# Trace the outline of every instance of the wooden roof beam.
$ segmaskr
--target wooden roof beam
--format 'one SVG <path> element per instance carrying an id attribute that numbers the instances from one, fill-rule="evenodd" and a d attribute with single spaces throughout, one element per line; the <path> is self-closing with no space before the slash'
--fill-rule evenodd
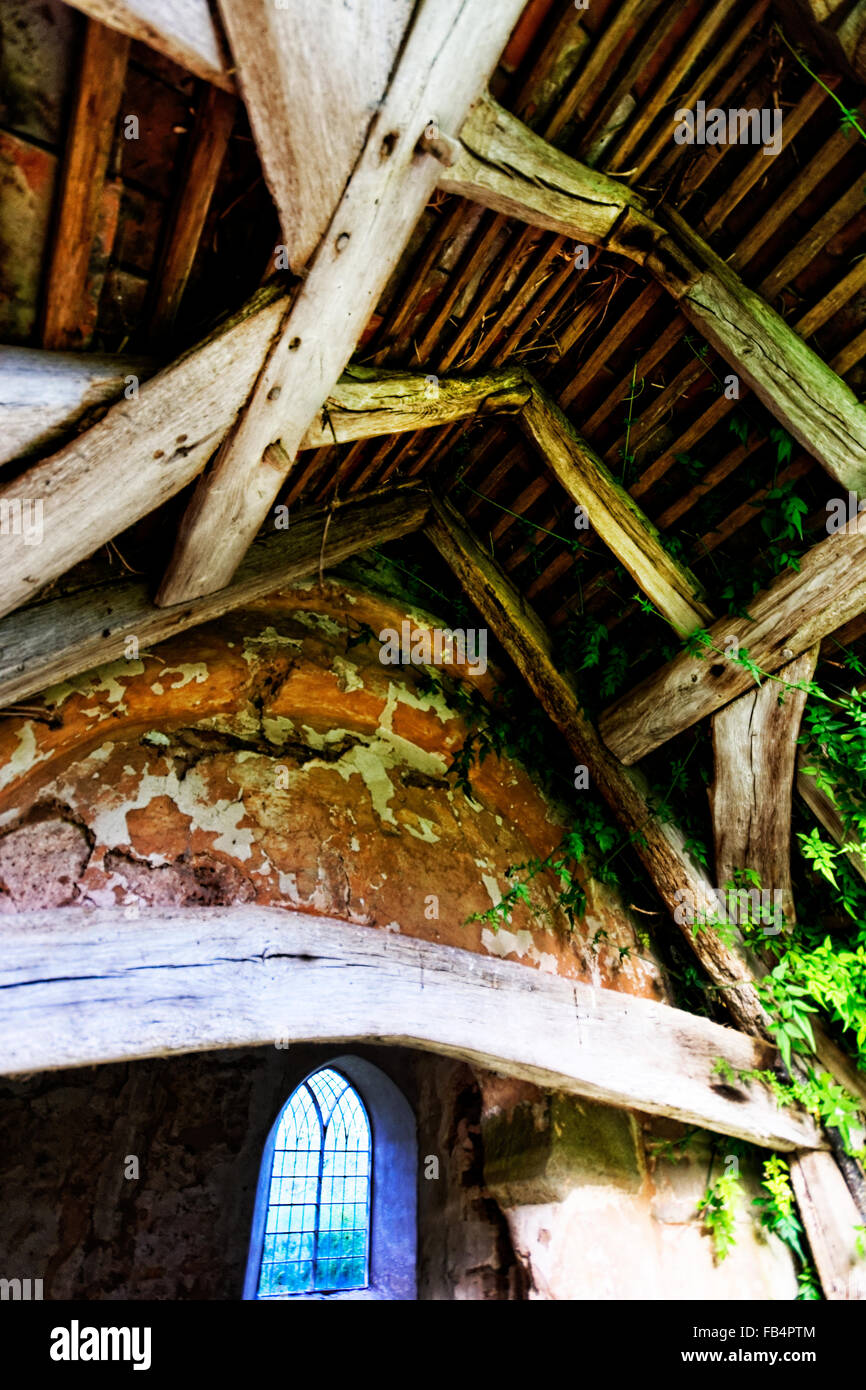
<path id="1" fill-rule="evenodd" d="M 644 266 L 677 301 L 681 309 L 776 419 L 814 456 L 844 489 L 866 493 L 866 407 L 834 372 L 760 296 L 749 289 L 675 211 L 663 205 L 651 217 L 644 202 L 627 187 L 556 150 L 485 94 L 475 103 L 459 133 L 459 154 L 440 179 L 440 187 L 528 222 L 616 252 Z"/>
<path id="2" fill-rule="evenodd" d="M 18 702 L 59 682 L 123 656 L 128 638 L 134 635 L 142 648 L 205 622 L 342 562 L 353 554 L 404 535 L 423 525 L 430 503 L 426 492 L 414 483 L 351 496 L 334 506 L 302 509 L 289 515 L 289 526 L 255 540 L 229 587 L 174 609 L 157 608 L 152 601 L 148 582 L 127 579 L 81 590 L 34 605 L 0 620 L 0 707 Z"/>
<path id="3" fill-rule="evenodd" d="M 752 618 L 723 616 L 709 630 L 714 649 L 703 660 L 684 651 L 606 708 L 600 717 L 599 729 L 609 749 L 629 766 L 677 734 L 722 707 L 754 685 L 754 679 L 744 667 L 716 653 L 729 650 L 732 638 L 763 671 L 774 672 L 866 608 L 866 511 L 850 522 L 847 529 L 831 535 L 811 548 L 802 559 L 799 572 L 786 569 L 748 605 Z"/>
<path id="4" fill-rule="evenodd" d="M 553 659 L 552 643 L 540 619 L 499 565 L 491 558 L 451 505 L 434 497 L 433 514 L 427 533 L 513 662 L 552 722 L 559 728 L 579 764 L 587 766 L 591 785 L 606 801 L 634 840 L 634 847 L 656 889 L 672 916 L 681 914 L 682 889 L 689 893 L 699 912 L 714 912 L 716 901 L 707 893 L 703 871 L 685 848 L 684 837 L 674 824 L 661 820 L 652 809 L 647 784 L 640 771 L 625 769 L 606 747 L 580 705 L 575 690 Z M 685 933 L 715 981 L 739 1026 L 759 1035 L 763 1027 L 763 1012 L 754 989 L 752 969 L 736 953 L 707 931 L 694 938 L 689 927 Z"/>
<path id="5" fill-rule="evenodd" d="M 456 420 L 495 414 L 520 414 L 531 395 L 532 383 L 520 367 L 501 369 L 468 377 L 394 371 L 350 363 L 305 433 L 300 450 L 446 424 Z"/>
<path id="6" fill-rule="evenodd" d="M 257 1046 L 285 1036 L 291 1043 L 371 1039 L 457 1057 L 555 1089 L 674 1118 L 774 1149 L 820 1148 L 825 1142 L 810 1117 L 797 1109 L 781 1109 L 762 1083 L 723 1088 L 713 1074 L 718 1056 L 737 1072 L 772 1066 L 773 1049 L 730 1028 L 662 1004 L 586 985 L 461 949 L 280 908 L 235 906 L 200 909 L 143 909 L 128 923 L 116 909 L 23 912 L 6 919 L 0 982 L 5 1003 L 0 1018 L 0 1072 L 10 1074 L 231 1046 Z"/>
<path id="7" fill-rule="evenodd" d="M 843 489 L 866 493 L 866 407 L 846 384 L 758 294 L 747 288 L 739 277 L 672 209 L 663 213 L 672 233 L 647 259 L 647 267 L 675 297 L 681 309 L 786 430 L 816 459 Z"/>
<path id="8" fill-rule="evenodd" d="M 740 695 L 715 714 L 711 719 L 715 777 L 710 793 L 717 884 L 732 882 L 736 870 L 753 869 L 759 873 L 762 888 L 780 891 L 785 921 L 795 921 L 790 865 L 792 799 L 798 734 L 808 693 L 804 690 L 789 690 L 783 703 L 779 702 L 779 687 L 769 681 Z M 793 683 L 811 681 L 818 658 L 818 643 L 780 669 L 780 676 Z"/>
<path id="9" fill-rule="evenodd" d="M 175 551 L 157 598 L 161 604 L 177 603 L 227 584 L 288 475 L 307 429 L 339 378 L 416 223 L 437 184 L 440 165 L 417 147 L 432 118 L 444 129 L 459 128 L 474 97 L 487 80 L 523 7 L 522 0 L 425 0 L 417 8 L 391 82 L 326 233 L 313 258 L 278 341 L 267 360 L 242 417 L 223 448 L 209 478 L 201 483 L 183 520 Z M 293 42 L 324 42 L 316 8 L 302 5 Z M 223 0 L 223 14 L 234 8 L 239 22 L 252 25 L 267 0 Z M 240 73 L 248 103 L 258 69 L 252 65 Z M 303 97 L 315 100 L 315 87 Z M 329 62 L 327 47 L 320 57 Z"/>
<path id="10" fill-rule="evenodd" d="M 852 843 L 852 835 L 846 828 L 838 808 L 827 791 L 820 786 L 815 776 L 804 771 L 805 767 L 823 766 L 829 774 L 830 769 L 817 751 L 806 752 L 802 750 L 798 753 L 796 787 L 812 813 L 839 847 Z M 845 852 L 850 866 L 866 881 L 866 846 L 863 853 L 853 849 Z"/>
<path id="11" fill-rule="evenodd" d="M 573 502 L 584 508 L 590 524 L 674 628 L 688 631 L 713 619 L 702 588 L 690 571 L 666 552 L 653 525 L 536 381 L 520 368 L 506 368 L 469 378 L 385 371 L 350 364 L 300 442 L 303 449 L 446 424 L 456 420 L 495 413 L 513 413 Z M 103 505 L 90 517 L 90 527 L 71 538 L 48 532 L 39 551 L 44 579 L 50 578 L 54 550 L 62 548 L 64 567 L 68 567 L 71 540 L 79 560 L 150 508 L 147 491 L 131 492 L 131 478 L 177 489 L 189 477 L 188 456 L 178 449 L 170 408 L 180 389 L 197 433 L 210 423 L 203 450 L 212 451 L 227 428 L 250 370 L 235 359 L 244 344 L 254 351 L 269 338 L 286 301 L 267 302 L 262 306 L 154 380 L 143 391 L 146 412 L 136 411 L 124 399 L 99 425 L 1 491 L 0 501 L 38 497 L 53 518 L 79 494 L 81 479 L 73 461 L 86 459 L 91 468 L 90 488 Z M 52 382 L 58 373 L 54 354 L 32 352 L 26 379 L 33 400 L 43 395 L 42 380 Z M 12 582 L 17 567 L 31 568 L 25 536 L 4 535 L 1 541 Z M 222 362 L 224 394 L 221 411 L 214 411 L 206 363 Z M 76 377 L 68 423 L 78 409 L 81 384 Z M 28 416 L 31 436 L 41 428 L 38 413 Z M 134 440 L 127 433 L 134 413 L 140 422 Z M 4 355 L 0 351 L 0 403 L 3 398 Z M 14 386 L 14 365 L 20 354 L 11 349 Z M 29 440 L 18 428 L 18 443 Z M 14 424 L 15 405 L 8 412 Z M 112 498 L 117 511 L 105 505 Z"/>
<path id="12" fill-rule="evenodd" d="M 645 201 L 626 186 L 567 155 L 532 130 L 485 92 L 475 101 L 454 143 L 453 161 L 444 167 L 438 183 L 443 190 L 493 208 L 500 213 L 595 246 L 605 246 L 641 264 L 661 231 L 655 226 Z"/>
<path id="13" fill-rule="evenodd" d="M 280 0 L 219 0 L 219 6 L 265 178 L 276 205 L 290 269 L 299 275 L 325 233 L 381 103 L 412 12 L 412 0 L 314 0 Z"/>
<path id="14" fill-rule="evenodd" d="M 703 588 L 692 572 L 666 551 L 657 530 L 591 447 L 576 431 L 553 400 L 534 382 L 532 395 L 520 417 L 521 427 L 539 450 L 569 496 L 585 509 L 591 526 L 675 630 L 689 632 L 713 619 Z"/>
<path id="15" fill-rule="evenodd" d="M 102 24 L 132 39 L 139 40 L 199 77 L 228 91 L 235 91 L 235 81 L 225 57 L 221 35 L 211 13 L 208 0 L 66 0 L 70 5 Z"/>
<path id="16" fill-rule="evenodd" d="M 96 322 L 96 305 L 85 305 L 89 271 L 99 231 L 103 192 L 126 75 L 130 40 L 101 24 L 87 20 L 72 112 L 65 146 L 55 214 L 55 229 L 45 281 L 45 302 L 43 307 L 42 340 L 45 347 L 56 349 L 87 346 Z"/>
<path id="17" fill-rule="evenodd" d="M 301 450 L 441 425 L 477 415 L 519 413 L 531 396 L 532 384 L 521 368 L 506 368 L 468 377 L 439 375 L 374 368 L 351 363 L 338 381 L 301 441 Z M 160 369 L 155 359 L 51 351 L 0 345 L 0 464 L 33 452 L 69 430 L 87 413 L 137 389 Z M 251 304 L 250 315 L 263 314 L 263 332 L 273 315 L 267 311 L 273 300 L 261 295 Z M 284 309 L 290 300 L 281 298 Z"/>
<path id="18" fill-rule="evenodd" d="M 807 692 L 791 690 L 781 705 L 774 685 L 770 683 L 740 696 L 712 717 L 715 778 L 710 791 L 717 884 L 726 886 L 740 869 L 756 872 L 761 889 L 781 893 L 785 924 L 796 921 L 790 874 L 791 813 L 797 743 Z M 800 1212 L 826 1296 L 833 1299 L 866 1299 L 866 1273 L 852 1257 L 854 1229 L 861 1217 L 856 1199 L 863 1200 L 863 1179 L 856 1162 L 846 1155 L 836 1130 L 827 1131 L 836 1155 L 822 1154 L 818 1165 L 812 1165 L 808 1154 L 795 1154 L 791 1161 L 791 1174 Z M 782 669 L 785 678 L 793 683 L 811 681 L 820 647 L 816 644 Z M 794 1054 L 791 1067 L 802 1076 L 806 1069 Z"/>
<path id="19" fill-rule="evenodd" d="M 84 411 L 119 395 L 102 420 L 0 489 L 0 554 L 5 569 L 0 614 L 18 608 L 44 586 L 175 493 L 199 473 L 230 428 L 255 378 L 257 364 L 280 327 L 290 299 L 267 289 L 196 348 L 145 381 L 151 360 L 111 359 L 0 347 L 0 438 L 11 437 L 13 458 L 72 428 Z M 469 378 L 393 372 L 350 365 L 301 440 L 301 449 L 427 427 L 494 412 L 519 413 L 531 395 L 532 385 L 520 369 L 505 369 Z M 23 529 L 14 527 L 15 508 L 32 510 L 39 504 L 43 535 L 36 553 Z"/>
<path id="20" fill-rule="evenodd" d="M 199 101 L 184 167 L 173 204 L 157 267 L 152 279 L 153 288 L 148 329 L 150 340 L 157 340 L 171 332 L 193 265 L 234 123 L 238 104 L 235 98 L 216 87 L 208 86 Z"/>
<path id="21" fill-rule="evenodd" d="M 119 399 L 96 425 L 0 489 L 0 517 L 8 518 L 0 530 L 0 545 L 4 582 L 0 596 L 0 614 L 12 611 L 36 595 L 40 589 L 183 488 L 199 473 L 230 427 L 256 381 L 259 365 L 285 316 L 288 298 L 263 290 L 201 344 L 145 382 L 132 397 Z M 15 506 L 41 516 L 41 541 L 36 547 L 14 522 Z"/>
<path id="22" fill-rule="evenodd" d="M 51 351 L 13 346 L 0 346 L 0 464 L 46 449 L 56 439 L 68 432 L 94 409 L 105 407 L 144 380 L 156 370 L 156 363 L 147 358 Z"/>

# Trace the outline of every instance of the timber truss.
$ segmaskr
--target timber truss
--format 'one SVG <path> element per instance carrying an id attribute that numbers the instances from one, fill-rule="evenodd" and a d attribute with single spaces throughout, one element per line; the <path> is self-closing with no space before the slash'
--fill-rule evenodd
<path id="1" fill-rule="evenodd" d="M 510 365 L 472 376 L 380 370 L 349 362 L 424 208 L 438 189 L 643 267 L 784 429 L 814 456 L 841 491 L 866 494 L 866 410 L 838 373 L 671 208 L 649 206 L 623 182 L 565 154 L 495 102 L 486 86 L 525 0 L 389 0 L 346 6 L 343 0 L 218 0 L 234 66 L 229 66 L 205 0 L 73 0 L 91 19 L 82 62 L 98 90 L 98 111 L 82 100 L 74 111 L 42 350 L 7 349 L 0 362 L 4 386 L 0 436 L 11 459 L 68 432 L 93 400 L 114 401 L 98 422 L 0 488 L 4 516 L 40 504 L 45 536 L 37 551 L 20 532 L 3 536 L 0 701 L 7 706 L 122 653 L 129 635 L 152 644 L 384 541 L 422 529 L 439 551 L 634 842 L 645 869 L 672 915 L 685 889 L 700 912 L 715 906 L 678 829 L 655 814 L 637 761 L 685 728 L 710 717 L 716 758 L 713 816 L 719 878 L 734 866 L 753 868 L 790 897 L 790 805 L 795 783 L 837 840 L 843 836 L 832 806 L 794 765 L 802 699 L 779 703 L 739 665 L 679 655 L 607 708 L 595 728 L 556 663 L 545 624 L 449 502 L 415 483 L 360 493 L 292 515 L 291 530 L 260 532 L 303 450 L 488 417 L 511 416 L 612 555 L 677 635 L 708 627 L 718 647 L 733 633 L 764 670 L 808 680 L 824 640 L 866 611 L 866 513 L 808 551 L 797 574 L 787 570 L 751 605 L 751 621 L 714 614 L 696 576 L 669 552 L 640 506 L 537 379 Z M 238 96 L 244 101 L 280 222 L 294 289 L 264 288 L 207 339 L 168 366 L 55 354 L 73 340 L 97 213 L 90 190 L 104 173 L 130 38 L 141 38 L 210 84 L 187 206 L 163 254 L 155 319 L 170 325 L 187 277 Z M 776 1113 L 759 1082 L 726 1087 L 708 1072 L 694 1083 L 694 1058 L 731 1055 L 741 1071 L 773 1055 L 756 985 L 766 966 L 706 928 L 697 934 L 682 928 L 739 1032 L 641 1001 L 597 1001 L 551 982 L 520 997 L 536 1013 L 534 1061 L 512 1056 L 484 985 L 504 989 L 519 968 L 484 962 L 491 979 L 447 965 L 483 1035 L 474 1055 L 609 1101 L 688 1117 L 712 1128 L 792 1150 L 795 1189 L 823 1284 L 833 1297 L 865 1297 L 862 1277 L 849 1266 L 847 1230 L 866 1209 L 863 1175 L 801 1112 Z M 198 478 L 158 592 L 136 579 L 31 603 L 37 592 Z M 115 1006 L 135 1008 L 145 939 L 165 956 L 201 928 L 189 917 L 115 932 L 109 922 L 79 921 L 55 943 L 72 957 L 104 953 Z M 347 983 L 360 990 L 360 957 L 377 951 L 397 982 L 382 995 L 411 998 L 429 945 L 375 941 L 331 923 L 333 954 L 345 953 Z M 421 1035 L 399 1008 L 385 1021 L 356 992 L 357 1028 L 469 1055 L 451 1020 Z M 32 986 L 24 1013 L 0 1030 L 9 1069 L 105 1059 L 19 1048 L 40 990 Z M 54 950 L 51 924 L 23 921 L 11 933 L 10 985 L 39 976 L 36 930 Z M 815 1028 L 820 1064 L 866 1104 L 865 1081 L 830 1038 Z M 136 1055 L 203 1043 L 184 1022 L 141 1040 Z M 556 1035 L 576 1009 L 592 1036 L 557 1047 Z M 661 1050 L 637 1083 L 628 1077 L 649 1036 Z M 297 924 L 310 960 L 324 927 Z M 734 812 L 742 801 L 768 808 L 745 823 Z M 143 382 L 132 400 L 121 394 L 127 372 Z M 293 985 L 315 1012 L 329 1005 Z M 57 1037 L 45 1008 L 41 1037 Z M 262 1004 L 261 1037 L 273 1026 Z"/>

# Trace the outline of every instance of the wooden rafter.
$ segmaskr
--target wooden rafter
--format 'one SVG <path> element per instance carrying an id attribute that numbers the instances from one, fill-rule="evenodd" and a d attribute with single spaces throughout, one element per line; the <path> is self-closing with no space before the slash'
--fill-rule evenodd
<path id="1" fill-rule="evenodd" d="M 623 185 L 555 149 L 486 95 L 476 102 L 460 133 L 461 156 L 442 176 L 441 186 L 538 226 L 613 250 L 644 266 L 677 301 L 682 311 L 785 428 L 809 450 L 844 489 L 866 491 L 866 408 L 842 380 L 760 296 L 747 288 L 728 263 L 722 261 L 674 210 L 663 208 L 651 218 L 643 201 Z M 811 319 L 800 326 L 804 335 L 815 330 Z"/>
<path id="2" fill-rule="evenodd" d="M 720 1055 L 737 1072 L 770 1066 L 773 1049 L 731 1029 L 665 1005 L 593 987 L 455 948 L 277 908 L 148 909 L 129 922 L 112 910 L 18 913 L 4 925 L 4 949 L 0 975 L 4 1006 L 0 1020 L 0 1071 L 12 1073 L 229 1046 L 265 1044 L 281 1036 L 295 1042 L 370 1038 L 455 1056 L 548 1086 L 675 1118 L 776 1149 L 823 1146 L 811 1117 L 793 1109 L 781 1110 L 766 1087 L 753 1081 L 733 1094 L 713 1082 L 713 1064 Z"/>
<path id="3" fill-rule="evenodd" d="M 559 728 L 579 762 L 588 768 L 591 785 L 608 803 L 634 839 L 635 850 L 673 917 L 687 892 L 699 913 L 711 914 L 716 904 L 706 887 L 702 871 L 686 849 L 683 836 L 674 825 L 659 818 L 653 810 L 646 782 L 639 772 L 627 770 L 608 752 L 581 706 L 572 685 L 554 661 L 551 641 L 537 615 L 447 502 L 437 500 L 427 534 L 500 641 L 552 722 Z M 694 943 L 714 982 L 722 986 L 725 1000 L 738 1024 L 750 1032 L 761 1033 L 763 1014 L 754 991 L 752 971 L 737 954 L 706 932 Z"/>
<path id="4" fill-rule="evenodd" d="M 826 790 L 819 784 L 814 775 L 804 771 L 808 767 L 821 766 L 822 760 L 818 752 L 807 753 L 802 750 L 798 756 L 796 785 L 799 793 L 811 811 L 824 827 L 838 846 L 852 844 L 852 835 L 846 828 L 838 808 Z M 846 854 L 851 867 L 866 881 L 866 859 L 863 852 L 852 849 Z"/>
<path id="5" fill-rule="evenodd" d="M 702 588 L 692 573 L 664 549 L 653 525 L 529 373 L 517 368 L 505 368 L 475 377 L 443 377 L 350 367 L 337 383 L 300 444 L 307 449 L 499 413 L 514 414 L 572 500 L 585 509 L 590 524 L 674 629 L 688 631 L 712 619 Z M 233 375 L 237 349 L 233 335 L 243 327 L 246 341 L 258 344 L 272 328 L 280 303 L 266 300 L 262 308 L 252 308 L 237 330 L 230 329 L 189 357 L 195 371 L 178 364 L 190 413 L 203 427 L 206 416 L 190 393 L 199 391 L 210 352 L 217 348 Z M 36 466 L 0 497 L 31 497 L 44 494 L 55 515 L 77 477 L 69 475 L 68 460 L 87 447 L 85 435 L 54 457 Z M 170 372 L 155 379 L 145 392 L 152 409 L 139 424 L 137 447 L 150 461 L 149 476 L 165 476 L 161 461 L 165 443 L 166 410 L 179 389 Z M 107 461 L 107 439 L 113 439 L 120 459 L 132 456 L 126 432 L 130 413 L 119 405 L 94 432 Z M 211 425 L 222 429 L 236 395 L 227 396 L 220 414 L 206 417 Z M 91 550 L 110 536 L 92 529 L 86 540 Z M 132 519 L 132 499 L 126 495 L 122 515 L 126 525 Z M 177 479 L 188 478 L 185 455 L 177 460 Z M 61 463 L 68 482 L 61 491 L 55 480 Z M 27 564 L 25 536 L 17 537 L 22 564 Z M 106 511 L 103 523 L 119 531 L 115 515 Z M 52 369 L 50 355 L 43 354 L 33 364 L 35 380 L 38 361 Z M 7 553 L 11 554 L 15 537 L 5 537 Z M 212 449 L 216 441 L 211 433 L 205 442 Z"/>
<path id="6" fill-rule="evenodd" d="M 144 380 L 155 371 L 155 363 L 147 358 L 46 351 L 39 349 L 3 346 L 0 350 L 0 464 L 46 449 L 92 411 L 110 404 L 136 383 Z"/>
<path id="7" fill-rule="evenodd" d="M 598 727 L 607 746 L 628 766 L 675 735 L 720 708 L 753 685 L 754 679 L 743 666 L 717 653 L 733 650 L 731 643 L 737 643 L 763 671 L 774 672 L 866 608 L 866 513 L 862 513 L 843 530 L 818 543 L 803 556 L 798 573 L 788 568 L 748 605 L 751 617 L 722 617 L 708 630 L 714 649 L 703 659 L 683 652 L 605 709 Z"/>
<path id="8" fill-rule="evenodd" d="M 134 397 L 122 397 L 95 426 L 0 490 L 0 506 L 25 499 L 43 509 L 44 538 L 38 549 L 38 563 L 25 537 L 7 529 L 0 542 L 5 573 L 0 612 L 10 612 L 109 539 L 174 495 L 199 473 L 231 425 L 254 384 L 259 363 L 281 326 L 288 300 L 264 290 L 202 344 L 142 384 Z"/>
<path id="9" fill-rule="evenodd" d="M 460 130 L 455 161 L 440 176 L 440 186 L 447 191 L 483 204 L 503 214 L 593 245 L 603 245 L 640 263 L 652 244 L 653 225 L 644 200 L 609 177 L 578 162 L 548 142 L 484 93 L 476 102 Z M 642 241 L 633 234 L 641 225 L 648 230 Z"/>
<path id="10" fill-rule="evenodd" d="M 216 87 L 208 86 L 201 99 L 190 139 L 190 146 L 154 278 L 155 291 L 150 312 L 149 333 L 157 341 L 171 331 L 189 277 L 236 115 L 237 105 L 235 98 Z"/>
<path id="11" fill-rule="evenodd" d="M 520 414 L 531 394 L 532 382 L 520 368 L 504 369 L 469 377 L 389 371 L 350 364 L 307 430 L 300 447 L 305 449 L 446 424 L 454 420 L 489 416 L 493 414 Z"/>
<path id="12" fill-rule="evenodd" d="M 47 273 L 42 336 L 44 347 L 58 349 L 87 346 L 96 316 L 96 305 L 86 311 L 85 298 L 88 274 L 98 233 L 104 185 L 127 68 L 129 40 L 103 24 L 87 20 L 82 53 L 59 190 L 53 251 Z"/>
<path id="13" fill-rule="evenodd" d="M 140 40 L 199 77 L 228 91 L 234 91 L 235 81 L 224 55 L 222 38 L 212 16 L 207 0 L 67 0 L 70 4 L 90 17 L 132 39 Z"/>
<path id="14" fill-rule="evenodd" d="M 713 717 L 714 782 L 710 791 L 717 883 L 727 885 L 741 869 L 756 875 L 762 889 L 782 895 L 783 924 L 775 921 L 770 930 L 785 931 L 796 921 L 790 873 L 791 812 L 798 735 L 806 699 L 805 690 L 790 690 L 781 704 L 771 683 L 742 695 Z M 855 1162 L 846 1155 L 837 1135 L 833 1135 L 837 1156 L 821 1155 L 823 1161 L 813 1166 L 808 1155 L 793 1155 L 790 1171 L 803 1223 L 827 1298 L 858 1299 L 866 1298 L 866 1275 L 853 1258 L 855 1229 L 861 1215 L 849 1185 L 863 1199 L 863 1177 Z M 810 682 L 819 655 L 817 644 L 783 668 L 782 675 L 793 683 Z M 800 1075 L 804 1070 L 795 1056 L 791 1065 Z M 778 904 L 773 896 L 770 910 L 773 915 Z"/>
<path id="15" fill-rule="evenodd" d="M 241 420 L 220 452 L 211 475 L 197 491 L 183 522 L 174 555 L 158 594 L 158 602 L 169 605 L 227 584 L 283 483 L 307 429 L 344 369 L 380 294 L 438 180 L 439 165 L 432 155 L 418 152 L 419 141 L 434 116 L 444 129 L 459 127 L 472 100 L 488 78 L 521 11 L 521 0 L 502 0 L 493 8 L 487 0 L 439 0 L 419 6 L 382 105 L 326 234 L 318 248 L 279 339 L 266 362 Z M 317 29 L 316 13 L 305 7 L 303 24 Z M 280 451 L 267 449 L 278 440 Z"/>
<path id="16" fill-rule="evenodd" d="M 128 638 L 134 636 L 142 648 L 205 622 L 333 566 L 360 551 L 407 534 L 422 525 L 428 509 L 427 493 L 414 484 L 350 497 L 336 507 L 303 509 L 289 515 L 289 525 L 255 541 L 229 587 L 171 610 L 154 606 L 148 582 L 129 580 L 117 581 L 54 598 L 0 620 L 0 706 L 19 701 L 52 685 L 124 655 Z"/>
<path id="17" fill-rule="evenodd" d="M 489 98 L 482 97 L 460 132 L 478 149 L 471 156 L 478 168 L 495 170 L 497 189 L 504 179 L 509 188 L 509 210 L 514 211 L 514 200 L 527 199 L 528 215 L 543 220 L 558 198 L 557 224 L 593 239 L 605 239 L 617 248 L 642 260 L 651 246 L 653 257 L 664 265 L 659 273 L 671 280 L 671 257 L 659 251 L 666 239 L 665 232 L 648 218 L 639 199 L 618 183 L 580 165 L 541 140 Z M 285 473 L 292 463 L 292 452 L 283 439 L 279 448 L 264 449 L 260 470 L 264 477 Z M 849 463 L 845 484 L 858 475 L 856 429 L 837 442 Z M 164 602 L 183 596 L 167 577 L 159 600 Z M 845 411 L 834 397 L 831 415 L 836 419 L 844 417 Z M 212 480 L 201 484 L 199 495 L 203 500 L 211 491 Z M 268 388 L 269 405 L 273 406 L 278 385 Z M 260 402 L 253 413 L 264 416 L 266 403 Z M 832 387 L 847 391 L 830 372 Z M 682 270 L 682 256 L 679 250 L 673 258 Z M 238 505 L 246 508 L 252 505 L 246 495 Z M 226 447 L 237 454 L 239 448 L 232 440 Z M 218 478 L 224 479 L 224 458 L 218 470 Z M 782 362 L 781 379 L 790 380 Z M 589 218 L 585 227 L 580 223 L 579 214 Z M 738 321 L 730 331 L 740 332 L 742 326 Z M 539 170 L 546 174 L 544 184 L 537 176 Z M 220 482 L 212 488 L 221 497 Z M 564 188 L 556 192 L 557 179 Z M 259 383 L 259 397 L 263 390 L 263 381 Z M 446 182 L 452 171 L 445 170 Z M 636 431 L 646 426 L 640 421 Z M 186 549 L 182 540 L 178 549 Z"/>
<path id="18" fill-rule="evenodd" d="M 677 237 L 676 268 L 667 263 L 664 246 L 646 262 L 677 299 L 681 309 L 791 435 L 822 463 L 830 477 L 845 489 L 866 491 L 866 408 L 842 380 L 803 339 L 818 325 L 809 328 L 800 320 L 796 332 L 734 273 L 687 225 L 679 215 L 672 211 L 665 214 Z"/>
<path id="19" fill-rule="evenodd" d="M 857 1231 L 862 1222 L 862 1215 L 848 1188 L 836 1162 L 830 1153 L 799 1153 L 792 1159 L 790 1167 L 792 1185 L 824 1292 L 829 1301 L 866 1301 L 866 1272 L 856 1248 Z"/>
<path id="20" fill-rule="evenodd" d="M 704 590 L 692 573 L 665 550 L 654 527 L 597 455 L 570 424 L 560 409 L 536 383 L 531 397 L 520 417 L 522 426 L 570 497 L 586 509 L 590 524 L 672 626 L 685 633 L 702 626 L 711 616 Z"/>
<path id="21" fill-rule="evenodd" d="M 788 690 L 780 703 L 778 686 L 769 681 L 736 698 L 711 718 L 715 776 L 710 793 L 717 884 L 731 883 L 737 870 L 752 869 L 760 875 L 762 888 L 780 891 L 786 922 L 795 921 L 790 866 L 791 816 L 798 734 L 807 696 L 806 690 Z M 819 656 L 817 644 L 780 669 L 780 677 L 795 684 L 810 682 Z"/>
<path id="22" fill-rule="evenodd" d="M 266 179 L 278 211 L 289 268 L 299 274 L 324 235 L 366 139 L 373 116 L 381 102 L 412 11 L 412 0 L 379 0 L 373 5 L 361 0 L 317 0 L 312 11 L 308 0 L 285 0 L 277 7 L 269 0 L 220 0 L 220 9 L 240 80 L 240 85 Z"/>

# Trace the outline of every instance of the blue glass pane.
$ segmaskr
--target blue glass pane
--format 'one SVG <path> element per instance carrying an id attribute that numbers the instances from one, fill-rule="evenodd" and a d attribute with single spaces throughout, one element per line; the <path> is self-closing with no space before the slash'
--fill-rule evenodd
<path id="1" fill-rule="evenodd" d="M 363 1102 L 347 1080 L 332 1068 L 322 1068 L 296 1089 L 280 1116 L 276 1134 L 258 1292 L 258 1298 L 286 1298 L 296 1293 L 365 1287 L 368 1277 L 371 1153 L 371 1132 Z"/>

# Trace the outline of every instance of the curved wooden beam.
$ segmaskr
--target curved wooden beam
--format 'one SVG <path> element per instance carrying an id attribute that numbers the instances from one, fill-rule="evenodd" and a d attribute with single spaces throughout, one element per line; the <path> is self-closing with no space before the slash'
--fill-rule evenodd
<path id="1" fill-rule="evenodd" d="M 710 925 L 696 933 L 681 910 L 684 889 L 697 914 L 714 916 L 718 905 L 678 826 L 655 809 L 648 786 L 639 769 L 626 768 L 608 751 L 578 702 L 573 686 L 554 661 L 551 641 L 535 612 L 464 524 L 451 505 L 434 499 L 433 516 L 428 534 L 513 661 L 550 719 L 561 731 L 578 761 L 587 765 L 592 786 L 605 799 L 634 842 L 634 849 L 660 896 L 715 986 L 727 1011 L 742 1029 L 759 1037 L 767 1037 L 767 1020 L 754 984 L 766 969 L 744 948 L 730 942 Z M 822 1065 L 866 1106 L 866 1087 L 855 1063 L 815 1024 L 816 1053 Z"/>
<path id="2" fill-rule="evenodd" d="M 546 1086 L 664 1115 L 774 1148 L 822 1148 L 824 1143 L 809 1115 L 780 1107 L 761 1084 L 722 1085 L 712 1069 L 720 1056 L 737 1072 L 773 1065 L 774 1048 L 713 1022 L 655 1002 L 590 986 L 459 949 L 287 910 L 245 906 L 229 908 L 142 910 L 130 918 L 120 909 L 42 911 L 6 917 L 0 981 L 0 1069 L 7 1074 L 232 1046 L 360 1040 L 407 1045 L 456 1057 Z"/>

